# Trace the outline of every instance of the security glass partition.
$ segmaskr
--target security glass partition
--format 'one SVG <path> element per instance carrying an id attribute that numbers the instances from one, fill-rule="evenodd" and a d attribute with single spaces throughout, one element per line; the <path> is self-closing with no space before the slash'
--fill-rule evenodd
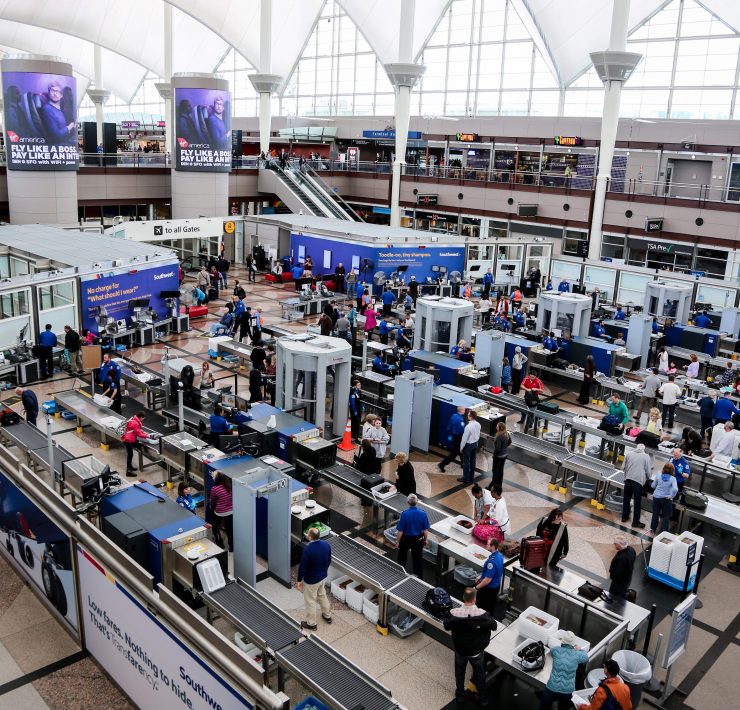
<path id="1" fill-rule="evenodd" d="M 648 283 L 655 279 L 652 275 L 627 272 L 620 272 L 616 301 L 621 304 L 626 305 L 636 305 L 643 306 L 645 298 L 645 289 Z"/>
<path id="2" fill-rule="evenodd" d="M 706 308 L 719 309 L 727 307 L 734 307 L 737 300 L 737 289 L 714 286 L 703 284 L 698 284 L 697 291 L 696 302 Z"/>
<path id="3" fill-rule="evenodd" d="M 44 329 L 46 324 L 51 324 L 54 332 L 58 334 L 62 333 L 66 324 L 76 329 L 78 324 L 78 317 L 76 303 L 76 285 L 74 279 L 56 284 L 49 284 L 37 287 L 37 299 L 39 314 L 39 327 Z"/>
<path id="4" fill-rule="evenodd" d="M 35 335 L 31 314 L 31 290 L 27 288 L 21 290 L 0 295 L 0 349 L 6 349 L 25 341 L 34 343 Z"/>
<path id="5" fill-rule="evenodd" d="M 598 287 L 602 301 L 612 301 L 614 296 L 616 277 L 616 270 L 611 268 L 605 268 L 586 265 L 584 271 L 584 284 L 588 292 L 592 291 Z"/>

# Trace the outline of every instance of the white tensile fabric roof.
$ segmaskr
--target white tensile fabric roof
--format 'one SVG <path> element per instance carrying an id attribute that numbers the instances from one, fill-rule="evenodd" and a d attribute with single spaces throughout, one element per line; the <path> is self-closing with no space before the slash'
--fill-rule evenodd
<path id="1" fill-rule="evenodd" d="M 231 47 L 260 71 L 280 75 L 286 84 L 325 4 L 325 0 L 272 0 L 272 67 L 260 67 L 260 38 L 259 21 L 261 0 L 105 0 L 81 3 L 77 0 L 0 0 L 0 51 L 52 54 L 69 59 L 80 76 L 93 79 L 92 45 L 101 46 L 105 85 L 125 100 L 130 98 L 148 72 L 164 77 L 164 2 L 173 6 L 173 72 L 213 72 Z M 613 0 L 511 0 L 562 87 L 568 85 L 590 65 L 589 53 L 608 48 Z M 397 62 L 401 0 L 337 0 L 349 17 L 353 20 L 382 63 Z M 451 0 L 416 0 L 412 55 L 417 60 Z M 740 28 L 740 3 L 736 0 L 702 0 L 701 5 L 735 29 Z M 634 30 L 667 4 L 667 0 L 632 0 L 629 26 Z"/>

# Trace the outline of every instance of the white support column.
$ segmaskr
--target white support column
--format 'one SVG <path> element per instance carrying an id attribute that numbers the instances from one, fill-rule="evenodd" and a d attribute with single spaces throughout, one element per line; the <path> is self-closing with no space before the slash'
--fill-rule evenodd
<path id="1" fill-rule="evenodd" d="M 250 81 L 259 95 L 259 116 L 260 152 L 269 155 L 269 148 L 271 129 L 271 102 L 272 94 L 276 92 L 282 82 L 283 77 L 271 73 L 272 67 L 271 57 L 272 53 L 272 0 L 260 0 L 260 74 L 249 75 Z"/>
<path id="2" fill-rule="evenodd" d="M 172 131 L 174 118 L 172 108 L 172 90 L 171 86 L 173 59 L 173 35 L 172 4 L 164 2 L 164 25 L 163 30 L 164 38 L 164 65 L 165 73 L 160 82 L 155 83 L 155 87 L 163 100 L 165 105 L 164 115 L 165 125 L 165 153 L 172 154 Z"/>
<path id="3" fill-rule="evenodd" d="M 413 40 L 416 0 L 401 0 L 398 53 L 399 63 L 388 64 L 384 67 L 395 90 L 395 154 L 392 167 L 391 202 L 390 224 L 395 227 L 400 226 L 400 187 L 402 166 L 405 162 L 410 116 L 410 97 L 411 91 L 425 71 L 425 66 L 413 64 Z"/>
<path id="4" fill-rule="evenodd" d="M 589 243 L 588 259 L 599 260 L 602 240 L 602 230 L 607 188 L 610 178 L 618 125 L 622 86 L 642 58 L 641 54 L 625 52 L 628 28 L 630 0 L 614 0 L 613 6 L 609 48 L 604 52 L 591 53 L 591 58 L 595 68 L 604 85 L 605 90 L 599 151 L 599 160 L 595 186 L 594 202 Z"/>

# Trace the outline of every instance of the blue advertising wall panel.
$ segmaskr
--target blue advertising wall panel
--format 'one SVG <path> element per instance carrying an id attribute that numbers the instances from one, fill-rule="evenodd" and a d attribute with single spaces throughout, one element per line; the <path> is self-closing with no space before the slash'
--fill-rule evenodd
<path id="1" fill-rule="evenodd" d="M 0 472 L 0 545 L 5 553 L 14 559 L 22 573 L 49 601 L 74 631 L 78 629 L 77 609 L 71 555 L 71 544 L 69 539 L 15 484 L 9 477 Z"/>
<path id="2" fill-rule="evenodd" d="M 291 233 L 291 254 L 295 262 L 304 254 L 310 255 L 314 261 L 314 274 L 332 273 L 340 261 L 348 271 L 353 263 L 360 263 L 360 275 L 369 279 L 378 271 L 383 271 L 388 275 L 396 271 L 400 265 L 407 265 L 406 281 L 413 275 L 419 281 L 436 276 L 431 266 L 446 266 L 449 272 L 457 270 L 462 271 L 464 266 L 464 246 L 429 246 L 422 248 L 416 245 L 396 246 L 389 245 L 375 246 L 349 241 L 340 241 L 314 235 Z M 366 258 L 372 265 L 363 274 L 362 267 Z M 325 261 L 328 252 L 329 260 Z M 325 263 L 331 264 L 326 268 Z"/>
<path id="3" fill-rule="evenodd" d="M 231 95 L 229 91 L 210 89 L 177 87 L 175 91 L 176 123 L 175 157 L 177 170 L 203 172 L 229 172 L 231 168 L 232 152 L 231 113 Z"/>
<path id="4" fill-rule="evenodd" d="M 133 299 L 150 298 L 150 307 L 163 318 L 168 316 L 169 312 L 165 300 L 159 297 L 162 291 L 175 291 L 179 289 L 178 268 L 177 261 L 170 263 L 121 274 L 109 275 L 102 273 L 81 280 L 81 293 L 82 327 L 97 333 L 98 329 L 94 308 L 104 305 L 108 315 L 117 320 L 126 318 L 130 319 L 132 314 L 128 307 L 128 302 Z"/>
<path id="5" fill-rule="evenodd" d="M 77 101 L 76 80 L 74 76 L 29 72 L 4 72 L 2 78 L 8 168 L 12 170 L 76 170 L 78 166 L 77 135 Z"/>

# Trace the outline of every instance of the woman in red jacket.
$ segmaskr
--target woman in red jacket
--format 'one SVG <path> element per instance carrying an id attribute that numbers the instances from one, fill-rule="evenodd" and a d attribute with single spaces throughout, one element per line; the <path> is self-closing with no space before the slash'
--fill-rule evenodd
<path id="1" fill-rule="evenodd" d="M 125 446 L 127 455 L 126 472 L 126 477 L 133 477 L 136 475 L 133 469 L 133 458 L 134 448 L 138 448 L 138 439 L 144 439 L 148 438 L 148 434 L 143 431 L 142 422 L 145 417 L 145 412 L 140 411 L 126 422 L 126 427 L 125 432 L 121 438 Z"/>

